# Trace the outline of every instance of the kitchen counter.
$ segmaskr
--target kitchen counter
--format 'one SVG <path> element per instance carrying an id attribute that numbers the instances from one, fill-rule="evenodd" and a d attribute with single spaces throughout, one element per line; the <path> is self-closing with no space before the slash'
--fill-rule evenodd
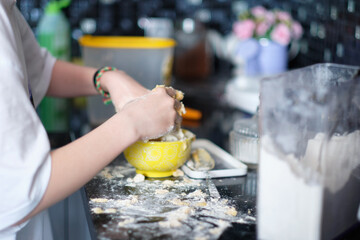
<path id="1" fill-rule="evenodd" d="M 236 238 L 249 239 L 256 239 L 256 207 L 256 170 L 250 170 L 246 176 L 201 180 L 190 179 L 185 176 L 156 179 L 148 178 L 144 181 L 136 182 L 136 174 L 134 168 L 128 164 L 121 154 L 115 161 L 101 172 L 85 186 L 84 202 L 87 209 L 87 219 L 92 239 L 232 239 Z M 217 189 L 214 194 L 213 185 Z M 234 215 L 233 208 L 237 211 Z"/>
<path id="2" fill-rule="evenodd" d="M 90 239 L 229 239 L 256 239 L 256 226 L 257 214 L 256 203 L 257 181 L 257 169 L 249 169 L 247 176 L 205 180 L 192 180 L 185 177 L 172 177 L 161 179 L 147 179 L 143 182 L 134 182 L 135 170 L 125 160 L 121 155 L 93 179 L 82 189 L 82 198 Z M 229 134 L 234 120 L 243 117 L 250 117 L 245 113 L 241 112 L 226 105 L 222 98 L 223 87 L 227 81 L 214 79 L 209 82 L 189 83 L 178 82 L 173 86 L 185 92 L 184 104 L 202 111 L 203 117 L 202 121 L 186 123 L 183 127 L 190 130 L 199 138 L 208 139 L 229 152 L 228 142 Z M 359 239 L 360 233 L 360 225 L 358 224 L 337 239 Z M 236 216 L 226 214 L 226 209 L 234 207 L 237 212 Z M 200 189 L 204 199 L 195 197 L 193 193 Z M 215 186 L 219 195 L 210 191 L 208 186 Z M 193 197 L 187 197 L 191 193 Z M 171 218 L 177 220 L 171 222 Z"/>

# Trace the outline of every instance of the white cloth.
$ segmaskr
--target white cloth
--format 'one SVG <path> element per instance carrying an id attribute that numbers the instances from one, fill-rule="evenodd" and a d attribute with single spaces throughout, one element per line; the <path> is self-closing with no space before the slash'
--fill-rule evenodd
<path id="1" fill-rule="evenodd" d="M 44 96 L 48 88 L 51 76 L 52 69 L 56 60 L 45 50 L 39 47 L 33 34 L 27 23 L 16 6 L 14 0 L 0 0 L 0 7 L 0 195 L 0 239 L 15 239 L 18 232 L 25 225 L 13 227 L 15 223 L 22 219 L 36 207 L 43 196 L 49 180 L 51 169 L 50 145 L 46 132 L 30 102 L 29 85 L 31 89 L 35 104 L 38 105 Z M 35 218 L 27 224 L 39 225 Z"/>

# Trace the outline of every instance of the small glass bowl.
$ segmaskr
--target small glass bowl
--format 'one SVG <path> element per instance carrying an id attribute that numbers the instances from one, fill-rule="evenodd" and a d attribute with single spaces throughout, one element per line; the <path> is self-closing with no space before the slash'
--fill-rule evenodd
<path id="1" fill-rule="evenodd" d="M 259 138 L 258 129 L 257 118 L 251 118 L 249 119 L 240 119 L 235 121 L 233 128 L 229 135 L 230 145 L 230 151 L 233 156 L 239 160 L 249 165 L 257 165 L 259 156 Z"/>

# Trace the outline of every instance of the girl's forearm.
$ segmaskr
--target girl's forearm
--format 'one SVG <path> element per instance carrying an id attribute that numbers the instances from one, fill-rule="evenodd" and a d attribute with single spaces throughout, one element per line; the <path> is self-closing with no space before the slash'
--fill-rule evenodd
<path id="1" fill-rule="evenodd" d="M 128 116 L 123 114 L 115 114 L 112 118 L 88 134 L 65 146 L 51 152 L 52 160 L 51 176 L 45 193 L 39 204 L 22 222 L 25 221 L 55 203 L 65 198 L 77 190 L 87 182 L 114 159 L 128 146 L 137 140 L 138 136 L 131 123 L 132 122 Z M 127 126 L 125 127 L 118 127 L 120 126 Z"/>
<path id="2" fill-rule="evenodd" d="M 81 66 L 66 62 L 65 61 L 57 60 L 55 64 L 53 69 L 50 84 L 47 93 L 48 96 L 59 97 L 73 97 L 94 95 L 98 94 L 93 84 L 93 76 L 97 69 L 94 68 Z"/>

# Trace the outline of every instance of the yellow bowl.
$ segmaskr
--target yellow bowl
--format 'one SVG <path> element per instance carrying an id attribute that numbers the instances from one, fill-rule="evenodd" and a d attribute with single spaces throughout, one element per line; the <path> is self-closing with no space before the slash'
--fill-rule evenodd
<path id="1" fill-rule="evenodd" d="M 195 139 L 195 135 L 189 131 L 183 129 L 182 131 L 186 137 L 184 140 L 178 141 L 167 142 L 155 141 L 151 141 L 145 142 L 139 141 L 135 143 L 130 146 L 124 151 L 124 155 L 126 159 L 131 165 L 135 167 L 137 173 L 143 174 L 144 176 L 157 178 L 160 177 L 167 177 L 172 175 L 174 171 L 175 171 L 187 161 L 190 155 L 191 151 L 191 142 Z"/>

